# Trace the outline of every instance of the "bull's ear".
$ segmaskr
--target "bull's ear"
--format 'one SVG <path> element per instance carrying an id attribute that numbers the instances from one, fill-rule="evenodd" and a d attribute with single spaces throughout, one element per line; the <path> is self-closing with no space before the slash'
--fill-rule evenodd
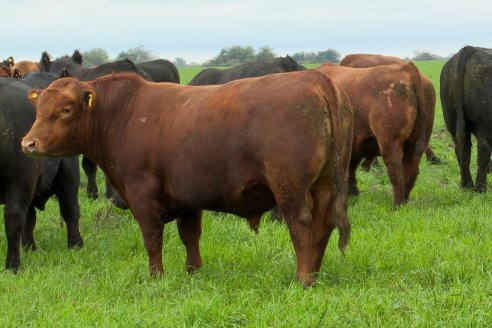
<path id="1" fill-rule="evenodd" d="M 38 89 L 31 89 L 28 93 L 28 99 L 35 107 L 37 102 L 37 101 L 42 90 Z"/>
<path id="2" fill-rule="evenodd" d="M 82 98 L 84 106 L 85 107 L 91 110 L 94 108 L 95 97 L 95 93 L 94 92 L 89 90 L 85 90 L 84 92 L 83 90 Z"/>
<path id="3" fill-rule="evenodd" d="M 8 56 L 7 62 L 9 67 L 15 66 L 14 65 L 14 59 L 11 55 L 9 58 Z"/>

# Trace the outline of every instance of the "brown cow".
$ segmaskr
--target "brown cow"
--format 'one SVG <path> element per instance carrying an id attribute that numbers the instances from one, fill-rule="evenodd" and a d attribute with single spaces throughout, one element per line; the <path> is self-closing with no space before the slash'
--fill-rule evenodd
<path id="1" fill-rule="evenodd" d="M 336 226 L 340 233 L 339 246 L 342 251 L 348 241 L 349 231 L 346 198 L 346 180 L 352 136 L 352 113 L 349 103 L 341 104 L 342 91 L 323 75 L 314 70 L 240 80 L 217 86 L 186 86 L 169 83 L 152 83 L 130 73 L 105 76 L 90 82 L 81 82 L 70 77 L 55 81 L 43 92 L 32 90 L 29 97 L 36 105 L 36 122 L 21 143 L 25 152 L 32 155 L 62 155 L 85 154 L 99 165 L 128 205 L 140 225 L 149 259 L 151 276 L 162 275 L 162 241 L 164 224 L 176 218 L 179 234 L 187 252 L 186 266 L 189 273 L 202 266 L 199 248 L 202 209 L 228 212 L 254 220 L 277 204 L 286 220 L 297 257 L 297 278 L 307 285 L 314 284 L 330 234 Z"/>
<path id="2" fill-rule="evenodd" d="M 351 54 L 344 57 L 340 63 L 341 67 L 342 66 L 357 68 L 365 68 L 383 65 L 396 64 L 405 64 L 406 62 L 401 59 L 397 57 L 391 56 L 387 56 L 371 54 Z"/>
<path id="3" fill-rule="evenodd" d="M 397 57 L 372 54 L 351 54 L 344 57 L 340 63 L 341 67 L 342 66 L 357 68 L 365 68 L 384 65 L 397 64 L 402 65 L 407 63 L 405 61 Z M 441 160 L 436 156 L 432 150 L 429 144 L 425 150 L 426 160 L 432 164 L 440 164 Z M 369 170 L 371 163 L 372 159 L 366 159 L 361 165 L 365 170 Z"/>
<path id="4" fill-rule="evenodd" d="M 47 52 L 43 52 L 39 63 L 34 62 L 30 61 L 24 61 L 16 62 L 11 68 L 11 73 L 10 77 L 19 78 L 23 77 L 32 72 L 48 71 L 51 62 L 50 60 L 50 56 Z"/>
<path id="5" fill-rule="evenodd" d="M 320 66 L 317 70 L 324 73 L 343 88 L 349 96 L 354 112 L 354 138 L 349 173 L 349 194 L 358 194 L 355 171 L 362 159 L 372 158 L 381 155 L 387 168 L 393 189 L 395 207 L 407 201 L 416 180 L 419 170 L 419 161 L 428 144 L 433 126 L 435 99 L 435 92 L 431 82 L 421 75 L 413 63 L 402 65 L 388 65 L 369 68 L 350 68 L 327 63 Z"/>
<path id="6" fill-rule="evenodd" d="M 11 73 L 11 71 L 10 67 L 4 65 L 0 65 L 0 77 L 10 77 Z"/>

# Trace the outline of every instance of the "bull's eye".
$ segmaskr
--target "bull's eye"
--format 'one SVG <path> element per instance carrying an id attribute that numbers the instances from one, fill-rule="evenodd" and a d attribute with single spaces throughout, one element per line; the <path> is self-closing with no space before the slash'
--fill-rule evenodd
<path id="1" fill-rule="evenodd" d="M 66 107 L 62 109 L 63 113 L 67 114 L 70 113 L 71 109 L 68 107 Z"/>

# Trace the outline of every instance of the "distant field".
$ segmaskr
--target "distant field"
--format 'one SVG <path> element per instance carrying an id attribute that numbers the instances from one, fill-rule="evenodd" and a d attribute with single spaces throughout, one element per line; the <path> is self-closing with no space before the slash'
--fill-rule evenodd
<path id="1" fill-rule="evenodd" d="M 361 196 L 350 199 L 349 215 L 352 226 L 352 238 L 344 257 L 335 246 L 339 235 L 334 233 L 328 246 L 317 287 L 305 290 L 295 280 L 295 257 L 286 226 L 272 222 L 265 216 L 258 236 L 251 232 L 244 220 L 230 215 L 205 213 L 201 246 L 204 268 L 190 277 L 184 270 L 185 253 L 174 223 L 166 225 L 163 254 L 165 274 L 163 279 L 151 279 L 148 274 L 147 257 L 138 225 L 129 212 L 113 209 L 106 215 L 107 203 L 103 200 L 89 202 L 81 188 L 80 194 L 82 222 L 81 229 L 86 247 L 79 251 L 67 251 L 65 229 L 60 227 L 60 218 L 56 201 L 50 201 L 45 212 L 39 213 L 35 234 L 39 250 L 31 253 L 22 252 L 23 270 L 17 276 L 0 267 L 0 327 L 93 327 L 97 326 L 156 327 L 394 327 L 492 327 L 492 193 L 478 194 L 460 191 L 459 172 L 450 138 L 445 130 L 438 96 L 434 133 L 430 142 L 444 164 L 437 166 L 421 161 L 421 172 L 408 204 L 396 210 L 392 210 L 392 191 L 385 169 L 380 166 L 358 174 Z M 439 74 L 444 61 L 417 62 L 418 67 L 432 80 L 439 96 Z M 187 83 L 201 68 L 180 69 L 183 83 Z M 6 246 L 3 224 L 0 229 L 0 259 L 5 260 Z"/>

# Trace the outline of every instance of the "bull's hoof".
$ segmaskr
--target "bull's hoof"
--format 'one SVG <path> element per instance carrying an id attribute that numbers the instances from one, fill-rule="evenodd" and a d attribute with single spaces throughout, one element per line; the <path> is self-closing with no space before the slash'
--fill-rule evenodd
<path id="1" fill-rule="evenodd" d="M 298 275 L 297 280 L 304 286 L 302 287 L 307 288 L 315 286 L 316 280 L 312 274 L 307 274 L 309 275 L 304 275 L 300 277 Z"/>
<path id="2" fill-rule="evenodd" d="M 483 193 L 487 192 L 487 187 L 486 185 L 481 183 L 477 183 L 473 190 L 475 192 L 479 193 Z"/>
<path id="3" fill-rule="evenodd" d="M 17 274 L 19 272 L 20 268 L 20 258 L 18 258 L 17 256 L 13 258 L 7 258 L 5 266 L 6 269 L 11 271 L 15 274 Z"/>
<path id="4" fill-rule="evenodd" d="M 357 187 L 353 185 L 349 185 L 348 191 L 348 195 L 351 196 L 359 196 L 359 191 Z"/>
<path id="5" fill-rule="evenodd" d="M 194 266 L 188 265 L 186 265 L 186 272 L 191 275 L 200 270 L 201 267 Z"/>
<path id="6" fill-rule="evenodd" d="M 439 165 L 443 162 L 438 158 L 439 157 L 433 156 L 427 159 L 427 160 L 430 164 L 435 165 Z"/>
<path id="7" fill-rule="evenodd" d="M 23 248 L 27 251 L 36 251 L 37 249 L 37 248 L 33 240 L 31 241 L 26 242 L 24 243 L 23 241 Z"/>
<path id="8" fill-rule="evenodd" d="M 465 181 L 467 182 L 462 182 L 461 185 L 461 189 L 465 191 L 466 190 L 471 190 L 475 187 L 474 186 L 472 181 Z"/>
<path id="9" fill-rule="evenodd" d="M 78 249 L 83 248 L 84 244 L 83 240 L 80 238 L 76 239 L 72 239 L 68 241 L 68 248 L 77 250 Z"/>
<path id="10" fill-rule="evenodd" d="M 277 207 L 270 211 L 270 217 L 272 221 L 276 221 L 281 222 L 283 221 L 283 218 L 280 211 L 278 207 Z"/>
<path id="11" fill-rule="evenodd" d="M 200 269 L 203 265 L 202 261 L 199 257 L 198 259 L 187 259 L 186 264 L 186 270 L 188 274 L 192 274 Z"/>
<path id="12" fill-rule="evenodd" d="M 87 197 L 91 200 L 97 200 L 99 196 L 98 193 L 98 191 L 88 191 L 87 193 Z"/>

